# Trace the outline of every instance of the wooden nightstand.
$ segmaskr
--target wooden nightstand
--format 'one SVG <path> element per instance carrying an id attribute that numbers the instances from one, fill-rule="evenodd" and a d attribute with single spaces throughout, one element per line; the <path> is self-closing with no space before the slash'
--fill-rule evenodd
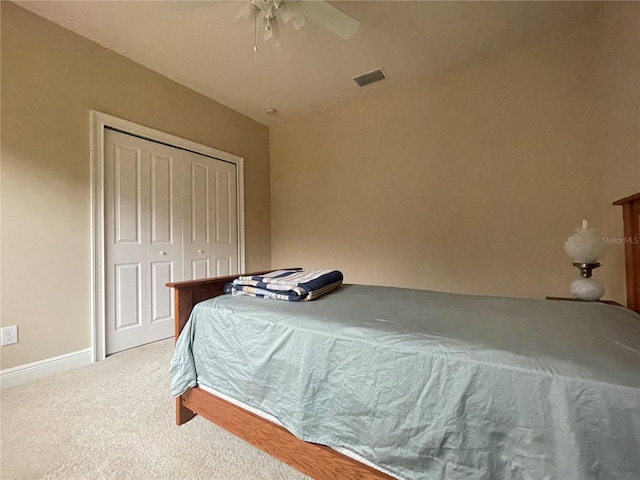
<path id="1" fill-rule="evenodd" d="M 589 301 L 576 298 L 561 297 L 557 297 L 547 296 L 546 299 L 548 300 L 567 301 L 571 301 L 589 303 L 595 303 Z M 599 300 L 595 302 L 601 303 L 618 306 L 624 307 L 624 306 L 614 301 L 606 300 Z"/>

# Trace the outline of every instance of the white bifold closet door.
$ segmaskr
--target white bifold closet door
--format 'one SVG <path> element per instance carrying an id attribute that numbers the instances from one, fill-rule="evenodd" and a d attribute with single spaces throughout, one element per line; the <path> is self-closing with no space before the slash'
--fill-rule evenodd
<path id="1" fill-rule="evenodd" d="M 237 172 L 234 164 L 108 129 L 105 131 L 104 166 L 105 196 L 105 303 L 106 355 L 173 336 L 173 292 L 165 286 L 166 282 L 196 279 L 237 273 L 238 261 Z"/>

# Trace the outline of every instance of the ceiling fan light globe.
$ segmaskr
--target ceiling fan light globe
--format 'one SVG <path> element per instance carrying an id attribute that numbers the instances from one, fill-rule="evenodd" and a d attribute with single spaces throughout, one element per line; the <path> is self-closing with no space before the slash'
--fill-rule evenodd
<path id="1" fill-rule="evenodd" d="M 265 43 L 269 43 L 272 47 L 276 47 L 279 46 L 280 42 L 278 37 L 273 30 L 266 30 L 263 39 Z"/>
<path id="2" fill-rule="evenodd" d="M 289 22 L 295 18 L 296 14 L 286 7 L 286 5 L 282 5 L 278 10 L 278 15 L 279 17 L 285 24 Z"/>
<path id="3" fill-rule="evenodd" d="M 306 21 L 305 17 L 297 13 L 294 17 L 293 21 L 293 25 L 296 30 L 299 30 L 305 25 Z"/>
<path id="4" fill-rule="evenodd" d="M 248 3 L 243 5 L 243 6 L 238 12 L 235 17 L 235 20 L 243 20 L 243 21 L 252 19 L 256 8 L 254 4 L 250 3 Z"/>
<path id="5" fill-rule="evenodd" d="M 267 8 L 267 9 L 263 11 L 265 18 L 271 19 L 275 18 L 275 13 L 272 5 Z"/>
<path id="6" fill-rule="evenodd" d="M 270 42 L 272 45 L 277 46 L 276 43 L 278 43 L 279 35 L 279 27 L 278 23 L 277 18 L 265 18 L 265 32 L 263 38 L 264 42 Z"/>

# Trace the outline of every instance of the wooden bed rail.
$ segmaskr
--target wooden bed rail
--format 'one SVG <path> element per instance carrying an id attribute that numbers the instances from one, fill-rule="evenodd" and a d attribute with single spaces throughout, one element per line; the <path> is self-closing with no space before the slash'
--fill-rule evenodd
<path id="1" fill-rule="evenodd" d="M 215 423 L 229 432 L 241 438 L 291 466 L 317 480 L 395 480 L 393 477 L 355 460 L 325 446 L 306 442 L 296 437 L 286 429 L 196 387 L 188 390 L 183 396 L 185 406 L 192 409 L 205 418 Z"/>
<path id="2" fill-rule="evenodd" d="M 626 286 L 627 307 L 635 312 L 640 313 L 640 192 L 613 202 L 613 205 L 623 206 L 623 213 L 625 260 Z"/>

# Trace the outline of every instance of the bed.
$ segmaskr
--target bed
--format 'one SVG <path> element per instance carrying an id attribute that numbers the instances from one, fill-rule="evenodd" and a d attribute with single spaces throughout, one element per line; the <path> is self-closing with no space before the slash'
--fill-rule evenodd
<path id="1" fill-rule="evenodd" d="M 179 426 L 199 414 L 316 479 L 467 478 L 595 478 L 640 479 L 637 454 L 640 449 L 640 317 L 629 309 L 603 304 L 467 296 L 412 290 L 348 285 L 306 305 L 283 302 L 222 296 L 224 285 L 236 277 L 219 278 L 168 284 L 175 289 L 176 342 L 191 345 L 196 335 L 224 340 L 214 348 L 234 373 L 231 379 L 204 375 L 204 368 L 194 377 L 185 376 L 176 386 L 176 419 Z M 336 346 L 348 337 L 352 350 L 356 344 L 360 364 L 322 372 L 323 381 L 341 374 L 362 379 L 341 393 L 337 381 L 334 390 L 321 391 L 312 409 L 331 407 L 315 420 L 302 416 L 304 391 L 291 386 L 310 375 L 287 374 L 306 365 L 331 365 L 340 353 Z M 359 366 L 371 364 L 375 353 L 381 353 L 386 372 L 403 372 L 395 380 L 409 377 L 412 369 L 425 373 L 425 384 L 399 393 L 387 382 L 393 374 L 375 376 L 375 368 L 369 373 L 375 381 L 369 381 Z M 626 239 L 639 236 L 640 194 L 615 202 L 623 206 Z M 638 242 L 625 243 L 627 285 L 638 285 Z M 433 309 L 427 334 L 415 321 L 424 304 Z M 361 406 L 390 404 L 407 422 Z M 180 347 L 182 365 L 196 362 L 200 369 L 205 355 L 194 361 L 190 348 Z M 259 348 L 238 362 L 231 354 L 251 347 L 239 343 L 253 338 L 252 348 Z M 398 442 L 398 431 L 414 439 L 398 450 L 381 444 Z M 310 336 L 300 337 L 296 327 L 311 310 L 315 312 L 301 328 Z M 639 307 L 637 290 L 628 290 L 628 305 Z M 263 332 L 280 330 L 276 349 Z M 297 357 L 301 364 L 288 366 L 281 361 L 286 357 Z M 277 399 L 284 388 L 297 402 Z M 517 329 L 512 335 L 501 335 L 507 322 Z M 357 414 L 349 415 L 351 397 L 356 397 Z M 258 370 L 262 382 L 245 381 Z M 307 343 L 308 347 L 293 354 L 291 348 Z M 276 392 L 265 400 L 262 394 L 271 387 Z M 272 363 L 283 378 L 265 368 Z M 355 431 L 363 438 L 345 441 Z M 416 417 L 410 406 L 424 412 Z M 492 421 L 477 422 L 483 414 Z M 366 383 L 375 385 L 374 391 L 365 389 Z M 229 317 L 245 318 L 234 324 Z M 261 360 L 252 366 L 251 356 Z M 314 349 L 328 354 L 315 356 Z"/>

